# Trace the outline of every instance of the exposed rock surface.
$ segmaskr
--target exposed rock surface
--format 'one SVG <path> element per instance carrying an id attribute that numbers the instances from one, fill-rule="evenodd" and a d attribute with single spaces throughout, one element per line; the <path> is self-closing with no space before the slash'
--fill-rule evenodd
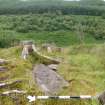
<path id="1" fill-rule="evenodd" d="M 63 48 L 59 47 L 58 47 L 53 43 L 54 44 L 46 43 L 44 44 L 42 44 L 42 49 L 46 50 L 48 53 L 57 52 L 62 52 L 63 50 Z"/>
<path id="2" fill-rule="evenodd" d="M 41 61 L 42 59 L 43 63 L 48 65 L 51 64 L 57 64 L 61 63 L 61 60 L 60 59 L 47 56 L 44 55 L 39 52 L 34 52 L 36 53 L 36 57 L 37 55 L 40 59 Z"/>
<path id="3" fill-rule="evenodd" d="M 24 94 L 27 92 L 25 91 L 20 90 L 22 91 L 19 90 L 9 90 L 11 91 L 6 91 L 1 93 L 0 95 L 8 95 L 13 93 Z"/>
<path id="4" fill-rule="evenodd" d="M 7 64 L 8 61 L 4 59 L 0 59 L 0 65 Z"/>
<path id="5" fill-rule="evenodd" d="M 33 41 L 31 40 L 24 40 L 26 41 L 21 41 L 21 43 L 20 43 L 22 46 L 27 45 L 32 45 L 33 43 Z"/>
<path id="6" fill-rule="evenodd" d="M 105 91 L 99 95 L 98 99 L 101 105 L 105 105 Z"/>
<path id="7" fill-rule="evenodd" d="M 57 70 L 58 65 L 56 64 L 51 64 L 47 66 L 49 67 L 49 68 L 55 71 Z"/>
<path id="8" fill-rule="evenodd" d="M 68 86 L 68 82 L 67 82 L 59 75 L 54 71 L 52 70 L 48 67 L 42 64 L 39 64 L 41 65 L 37 65 L 36 68 L 35 66 L 33 72 L 35 80 L 44 93 L 49 95 L 53 95 L 60 91 L 62 88 Z"/>
<path id="9" fill-rule="evenodd" d="M 61 61 L 60 57 L 58 60 L 58 58 L 54 58 L 46 56 L 37 51 L 37 49 L 35 45 L 34 46 L 33 42 L 29 41 L 30 42 L 26 41 L 23 41 L 21 45 L 22 45 L 23 50 L 21 56 L 23 59 L 27 59 L 28 55 L 33 52 L 35 53 L 36 57 L 40 59 L 42 61 L 43 61 L 44 64 L 59 64 Z"/>
<path id="10" fill-rule="evenodd" d="M 0 72 L 3 72 L 8 70 L 8 68 L 4 66 L 0 66 Z"/>
<path id="11" fill-rule="evenodd" d="M 3 83 L 0 83 L 0 88 L 2 88 L 13 85 L 19 83 L 23 82 L 21 81 L 23 80 L 17 80 L 15 81 Z"/>
<path id="12" fill-rule="evenodd" d="M 26 59 L 28 55 L 34 51 L 36 51 L 36 48 L 32 41 L 23 41 L 22 40 L 21 45 L 23 49 L 22 54 L 21 55 L 23 59 Z"/>

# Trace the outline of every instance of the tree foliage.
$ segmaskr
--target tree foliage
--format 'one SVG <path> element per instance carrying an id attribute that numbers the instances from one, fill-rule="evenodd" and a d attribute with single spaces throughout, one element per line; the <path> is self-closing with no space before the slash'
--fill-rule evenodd
<path id="1" fill-rule="evenodd" d="M 63 14 L 69 14 L 86 15 L 102 15 L 105 11 L 105 3 L 103 1 L 99 0 L 82 0 L 79 2 L 72 2 L 74 1 L 70 2 L 61 0 L 38 0 L 40 1 L 36 0 L 29 0 L 25 2 L 24 2 L 20 0 L 1 0 L 0 3 L 0 14 L 19 14 L 36 13 L 40 13 L 38 14 L 45 13 L 49 13 L 47 12 L 53 13 L 59 11 Z"/>
<path id="2" fill-rule="evenodd" d="M 56 13 L 50 14 L 52 13 L 45 13 L 40 15 L 40 14 L 21 15 L 20 16 L 16 15 L 2 16 L 0 16 L 0 23 L 1 21 L 0 29 L 5 31 L 8 30 L 17 32 L 22 33 L 34 32 L 34 31 L 38 32 L 42 32 L 47 31 L 47 32 L 62 31 L 62 30 L 67 31 L 71 31 L 76 32 L 80 34 L 81 33 L 88 33 L 92 35 L 97 39 L 104 39 L 105 33 L 105 19 L 101 18 L 102 17 L 92 16 L 82 16 L 68 15 L 64 15 L 62 14 L 58 11 L 57 15 Z"/>

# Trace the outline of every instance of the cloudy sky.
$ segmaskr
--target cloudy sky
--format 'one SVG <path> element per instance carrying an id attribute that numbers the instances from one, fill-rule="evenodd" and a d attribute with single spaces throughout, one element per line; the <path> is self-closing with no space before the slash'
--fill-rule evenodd
<path id="1" fill-rule="evenodd" d="M 66 1 L 81 1 L 79 0 L 63 0 Z"/>
<path id="2" fill-rule="evenodd" d="M 79 0 L 64 0 L 67 1 L 81 1 Z M 29 1 L 27 0 L 20 0 L 23 1 Z"/>
<path id="3" fill-rule="evenodd" d="M 23 1 L 28 1 L 26 0 L 20 0 Z"/>
<path id="4" fill-rule="evenodd" d="M 81 1 L 79 0 L 63 0 L 66 1 Z M 23 1 L 30 1 L 28 0 L 20 0 Z"/>

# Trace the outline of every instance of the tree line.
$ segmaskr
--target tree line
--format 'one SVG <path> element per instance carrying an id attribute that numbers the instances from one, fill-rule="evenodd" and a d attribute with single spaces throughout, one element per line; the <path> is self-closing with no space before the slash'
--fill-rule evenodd
<path id="1" fill-rule="evenodd" d="M 27 1 L 25 2 L 17 0 L 18 1 L 14 0 L 15 1 L 11 0 L 1 0 L 0 3 L 0 14 L 20 14 L 35 13 L 39 13 L 39 14 L 51 12 L 52 13 L 58 11 L 62 12 L 62 14 L 67 15 L 67 14 L 80 15 L 90 15 L 99 16 L 104 14 L 105 12 L 105 3 L 100 0 L 82 0 L 79 2 L 71 2 L 60 0 L 54 1 L 56 0 L 48 0 L 50 1 L 46 0 L 43 1 L 39 0 L 40 1 L 33 0 Z"/>
<path id="2" fill-rule="evenodd" d="M 97 39 L 104 39 L 105 37 L 105 21 L 104 17 L 90 16 L 85 16 L 67 15 L 63 15 L 59 10 L 56 15 L 56 13 L 50 14 L 52 13 L 45 13 L 40 15 L 40 14 L 21 15 L 12 15 L 8 17 L 9 16 L 1 16 L 0 19 L 1 26 L 0 24 L 0 29 L 5 31 L 8 30 L 15 31 L 21 33 L 26 33 L 35 31 L 39 32 L 48 31 L 46 32 L 60 31 L 60 30 L 76 32 L 79 28 L 79 31 L 84 31 L 82 32 L 88 33 L 92 35 Z"/>

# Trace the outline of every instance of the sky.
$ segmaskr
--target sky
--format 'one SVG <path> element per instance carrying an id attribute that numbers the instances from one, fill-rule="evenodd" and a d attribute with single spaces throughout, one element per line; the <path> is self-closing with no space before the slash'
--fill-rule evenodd
<path id="1" fill-rule="evenodd" d="M 63 0 L 66 1 L 81 1 L 79 0 Z M 105 1 L 105 0 L 101 0 L 104 1 Z"/>
<path id="2" fill-rule="evenodd" d="M 26 0 L 20 0 L 23 1 L 28 1 Z"/>
<path id="3" fill-rule="evenodd" d="M 20 0 L 23 1 L 29 1 L 27 0 Z"/>
<path id="4" fill-rule="evenodd" d="M 81 1 L 79 0 L 63 0 L 66 1 Z"/>
<path id="5" fill-rule="evenodd" d="M 79 0 L 63 0 L 66 1 L 81 1 Z M 30 1 L 28 0 L 20 0 L 23 1 Z M 104 1 L 105 1 L 105 0 L 102 0 Z"/>
<path id="6" fill-rule="evenodd" d="M 66 1 L 81 1 L 79 0 L 63 0 Z M 20 0 L 23 1 L 30 1 L 28 0 Z"/>

